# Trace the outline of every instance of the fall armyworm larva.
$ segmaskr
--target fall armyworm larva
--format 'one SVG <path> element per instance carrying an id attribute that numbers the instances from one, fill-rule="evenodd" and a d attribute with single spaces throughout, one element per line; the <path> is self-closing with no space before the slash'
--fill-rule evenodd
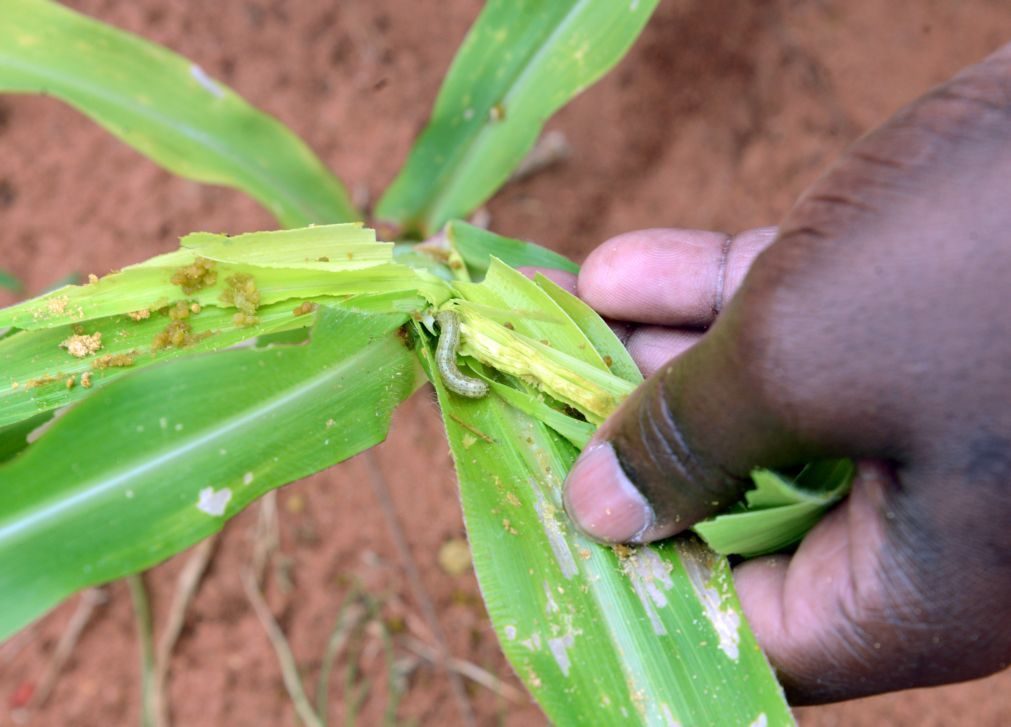
<path id="1" fill-rule="evenodd" d="M 458 395 L 469 398 L 480 398 L 488 394 L 488 384 L 482 380 L 465 375 L 459 370 L 456 361 L 460 335 L 460 322 L 456 313 L 452 311 L 442 311 L 435 316 L 440 329 L 440 334 L 435 355 L 436 361 L 436 367 L 446 387 Z"/>

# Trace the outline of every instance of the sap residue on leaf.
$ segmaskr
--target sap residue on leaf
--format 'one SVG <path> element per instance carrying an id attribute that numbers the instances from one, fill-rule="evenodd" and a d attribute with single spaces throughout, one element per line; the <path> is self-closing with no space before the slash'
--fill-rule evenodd
<path id="1" fill-rule="evenodd" d="M 196 507 L 200 510 L 211 516 L 220 516 L 224 515 L 228 503 L 231 499 L 232 493 L 229 488 L 224 488 L 215 492 L 214 487 L 207 487 L 202 489 L 199 493 L 198 501 Z"/>

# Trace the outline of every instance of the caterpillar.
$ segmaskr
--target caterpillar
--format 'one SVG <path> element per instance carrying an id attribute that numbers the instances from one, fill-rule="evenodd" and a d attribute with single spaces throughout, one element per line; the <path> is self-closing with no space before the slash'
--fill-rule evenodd
<path id="1" fill-rule="evenodd" d="M 489 392 L 487 383 L 479 379 L 465 375 L 459 369 L 456 362 L 460 336 L 460 323 L 458 315 L 452 311 L 441 311 L 436 316 L 436 320 L 439 326 L 440 333 L 435 356 L 437 369 L 446 387 L 458 395 L 469 398 L 481 398 Z"/>

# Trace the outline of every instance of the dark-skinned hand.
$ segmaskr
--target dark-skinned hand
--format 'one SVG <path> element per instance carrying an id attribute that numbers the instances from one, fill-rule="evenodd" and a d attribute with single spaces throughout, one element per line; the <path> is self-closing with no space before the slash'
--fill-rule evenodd
<path id="1" fill-rule="evenodd" d="M 649 378 L 599 431 L 566 480 L 567 512 L 585 532 L 605 542 L 648 542 L 678 533 L 742 497 L 752 467 L 784 468 L 825 457 L 853 457 L 859 470 L 850 496 L 810 532 L 794 554 L 758 558 L 736 568 L 736 582 L 745 613 L 794 703 L 816 703 L 979 677 L 1004 668 L 1011 658 L 1011 50 L 1010 44 L 899 112 L 883 126 L 861 139 L 801 197 L 779 228 L 731 236 L 701 231 L 652 230 L 615 237 L 590 254 L 578 279 L 578 293 L 605 316 L 634 323 L 627 345 Z"/>

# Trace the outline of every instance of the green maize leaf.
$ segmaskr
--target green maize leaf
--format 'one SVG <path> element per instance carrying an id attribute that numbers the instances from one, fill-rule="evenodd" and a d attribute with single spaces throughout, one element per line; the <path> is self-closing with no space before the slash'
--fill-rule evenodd
<path id="1" fill-rule="evenodd" d="M 381 313 L 408 313 L 414 316 L 420 315 L 421 311 L 430 306 L 431 300 L 417 292 L 401 290 L 372 294 L 364 293 L 350 296 L 344 299 L 338 304 L 333 304 L 346 309 L 364 312 Z"/>
<path id="2" fill-rule="evenodd" d="M 479 359 L 498 371 L 494 378 L 480 363 L 472 366 L 490 385 L 490 395 L 478 400 L 462 398 L 447 390 L 437 375 L 434 379 L 456 465 L 475 567 L 496 632 L 511 663 L 553 721 L 563 724 L 610 723 L 651 724 L 793 724 L 782 692 L 742 617 L 726 562 L 694 540 L 686 539 L 631 551 L 601 547 L 575 531 L 561 510 L 561 485 L 579 450 L 569 442 L 586 440 L 593 428 L 578 430 L 563 420 L 576 423 L 510 373 L 515 352 L 504 349 Z M 525 352 L 532 368 L 545 365 L 552 354 L 569 357 L 572 368 L 592 371 L 623 387 L 599 413 L 606 417 L 641 377 L 628 358 L 627 381 L 575 357 L 585 343 L 569 327 L 593 337 L 599 352 L 616 352 L 621 342 L 598 316 L 563 290 L 540 281 L 549 301 L 532 293 L 529 279 L 495 270 L 482 285 L 456 284 L 467 301 L 450 301 L 466 323 L 468 306 L 506 304 L 523 309 L 512 331 L 489 319 L 475 323 L 476 331 L 501 330 L 526 339 L 548 320 L 566 332 L 551 343 L 574 348 L 561 350 L 550 347 Z M 472 349 L 474 330 L 461 325 L 462 352 Z M 421 347 L 422 362 L 432 378 L 433 353 Z M 544 386 L 557 401 L 565 399 Z"/>
<path id="3" fill-rule="evenodd" d="M 531 417 L 540 421 L 552 429 L 577 448 L 582 448 L 587 444 L 594 431 L 593 426 L 586 422 L 570 417 L 555 409 L 533 394 L 525 392 L 498 382 L 489 382 L 491 389 L 508 404 Z"/>
<path id="4" fill-rule="evenodd" d="M 394 259 L 400 263 L 419 270 L 425 271 L 445 281 L 451 281 L 455 279 L 454 275 L 442 261 L 419 250 L 421 245 L 414 243 L 402 243 L 395 244 L 394 251 Z"/>
<path id="5" fill-rule="evenodd" d="M 637 385 L 643 381 L 641 372 L 629 353 L 611 329 L 592 308 L 577 297 L 571 294 L 543 275 L 538 274 L 535 278 L 535 282 L 569 317 L 583 332 L 595 350 L 599 352 L 603 360 L 612 373 L 629 382 Z"/>
<path id="6" fill-rule="evenodd" d="M 393 408 L 414 390 L 419 380 L 415 355 L 406 348 L 398 331 L 408 316 L 367 314 L 321 308 L 310 345 L 260 350 L 236 350 L 189 358 L 126 376 L 67 411 L 42 438 L 0 468 L 0 639 L 4 639 L 75 590 L 147 568 L 220 529 L 225 521 L 267 491 L 341 461 L 383 440 Z"/>
<path id="7" fill-rule="evenodd" d="M 726 562 L 690 538 L 632 550 L 602 547 L 574 530 L 561 509 L 561 483 L 579 451 L 542 423 L 507 403 L 494 391 L 481 400 L 464 399 L 448 391 L 436 375 L 434 380 L 460 482 L 463 507 L 474 564 L 488 612 L 509 661 L 553 722 L 562 725 L 600 724 L 697 725 L 785 725 L 793 722 L 779 685 L 743 619 Z M 423 364 L 432 371 L 433 353 L 422 347 Z"/>
<path id="8" fill-rule="evenodd" d="M 246 328 L 236 327 L 232 322 L 234 310 L 208 306 L 187 319 L 195 342 L 183 348 L 170 347 L 154 350 L 152 340 L 171 322 L 167 315 L 155 313 L 146 319 L 136 321 L 126 316 L 114 316 L 92 320 L 85 323 L 23 332 L 17 336 L 0 341 L 0 369 L 4 377 L 0 382 L 0 426 L 78 401 L 125 373 L 161 361 L 204 351 L 228 347 L 258 334 L 293 325 L 306 327 L 313 316 L 292 316 L 292 303 L 281 303 L 258 310 L 260 323 Z M 61 344 L 79 332 L 88 336 L 100 336 L 101 349 L 90 355 L 79 358 L 72 355 Z M 120 365 L 113 366 L 101 363 L 114 361 Z"/>
<path id="9" fill-rule="evenodd" d="M 752 557 L 782 550 L 800 541 L 834 504 L 841 500 L 849 491 L 855 470 L 851 460 L 825 460 L 807 465 L 793 480 L 771 470 L 755 469 L 751 475 L 756 487 L 746 493 L 744 502 L 729 511 L 697 524 L 693 528 L 713 550 L 725 555 L 731 554 Z"/>
<path id="10" fill-rule="evenodd" d="M 449 297 L 449 288 L 434 276 L 392 262 L 392 245 L 374 242 L 374 232 L 354 223 L 275 232 L 253 233 L 231 237 L 201 233 L 184 237 L 181 251 L 155 257 L 83 286 L 70 286 L 1 311 L 0 318 L 31 329 L 0 340 L 0 426 L 82 399 L 90 388 L 82 385 L 81 375 L 88 371 L 90 387 L 99 388 L 127 370 L 171 358 L 228 347 L 257 336 L 292 332 L 307 327 L 313 318 L 296 309 L 305 303 L 381 313 L 413 313 Z M 254 320 L 236 316 L 235 307 L 226 307 L 220 296 L 229 283 L 229 273 L 253 274 L 261 299 Z M 188 294 L 170 281 L 175 273 L 198 258 L 213 255 L 214 283 Z M 182 300 L 191 339 L 182 347 L 154 345 L 154 340 L 175 325 L 168 313 Z M 76 335 L 99 336 L 100 350 L 77 358 L 60 345 Z M 320 253 L 327 253 L 331 260 L 319 261 Z M 191 315 L 188 306 L 198 303 Z"/>
<path id="11" fill-rule="evenodd" d="M 0 464 L 9 460 L 26 448 L 29 444 L 28 439 L 32 433 L 52 418 L 53 412 L 44 412 L 8 425 L 0 427 Z"/>
<path id="12" fill-rule="evenodd" d="M 232 236 L 202 232 L 186 235 L 181 240 L 181 247 L 190 250 L 201 257 L 225 263 L 244 263 L 263 267 L 298 268 L 336 272 L 358 269 L 393 261 L 393 243 L 377 243 L 374 230 L 363 227 L 361 223 L 317 226 L 287 230 L 256 232 Z"/>
<path id="13" fill-rule="evenodd" d="M 183 347 L 152 347 L 152 341 L 172 322 L 166 314 L 156 312 L 143 321 L 120 315 L 96 319 L 85 323 L 23 332 L 17 336 L 0 340 L 0 427 L 39 413 L 79 401 L 89 394 L 89 389 L 98 389 L 126 373 L 158 362 L 229 347 L 255 337 L 274 334 L 300 332 L 300 340 L 306 340 L 305 330 L 315 320 L 310 305 L 299 310 L 291 300 L 259 308 L 254 325 L 238 326 L 233 321 L 234 310 L 210 306 L 186 318 L 194 342 Z M 342 299 L 326 296 L 306 299 L 300 302 L 377 313 L 407 313 L 423 310 L 428 302 L 416 294 L 399 293 Z M 81 359 L 71 355 L 61 344 L 78 331 L 89 336 L 101 334 L 102 349 Z M 82 384 L 84 372 L 89 374 L 88 387 Z M 109 366 L 109 361 L 118 361 L 121 365 Z"/>
<path id="14" fill-rule="evenodd" d="M 209 76 L 197 65 L 159 46 L 76 13 L 56 3 L 39 0 L 4 0 L 0 28 L 0 91 L 38 93 L 54 96 L 77 108 L 126 143 L 175 174 L 198 181 L 234 187 L 259 200 L 285 227 L 359 219 L 343 188 L 305 144 L 276 119 L 254 109 L 238 95 Z"/>
<path id="15" fill-rule="evenodd" d="M 806 503 L 787 506 L 782 506 L 767 510 L 728 513 L 698 524 L 693 528 L 713 550 L 725 555 L 738 555 L 749 558 L 781 551 L 798 542 L 823 516 L 828 507 Z"/>
<path id="16" fill-rule="evenodd" d="M 532 339 L 482 315 L 471 308 L 465 300 L 455 303 L 461 322 L 461 353 L 475 358 L 486 365 L 534 384 L 557 400 L 575 408 L 594 424 L 600 424 L 633 389 L 634 385 L 573 355 L 558 350 L 547 344 Z"/>
<path id="17" fill-rule="evenodd" d="M 534 282 L 494 258 L 484 282 L 479 284 L 458 282 L 453 286 L 464 298 L 451 301 L 450 305 L 459 313 L 461 324 L 461 353 L 470 356 L 499 371 L 513 375 L 535 385 L 561 402 L 575 408 L 594 424 L 598 424 L 634 389 L 635 383 L 613 374 L 588 337 L 553 298 Z M 487 310 L 508 311 L 509 320 L 501 323 L 488 315 Z M 620 345 L 609 330 L 613 345 Z"/>
<path id="18" fill-rule="evenodd" d="M 405 166 L 378 204 L 375 217 L 400 225 L 423 240 L 456 216 L 461 218 L 491 196 L 502 185 L 532 147 L 547 119 L 571 98 L 598 79 L 625 54 L 654 10 L 658 0 L 601 1 L 597 0 L 489 0 L 463 43 L 443 84 L 429 122 L 412 149 Z"/>
<path id="19" fill-rule="evenodd" d="M 811 494 L 815 497 L 842 496 L 848 493 L 857 469 L 854 462 L 848 459 L 831 459 L 812 462 L 804 466 L 792 481 L 792 487 L 788 487 L 790 493 L 796 498 Z M 756 508 L 766 506 L 756 491 L 748 500 L 749 507 Z M 789 478 L 780 478 L 781 480 L 790 484 Z"/>
<path id="20" fill-rule="evenodd" d="M 594 431 L 594 427 L 589 423 L 567 415 L 547 403 L 543 395 L 532 387 L 521 389 L 492 379 L 481 364 L 477 362 L 471 362 L 470 366 L 489 386 L 498 396 L 513 407 L 545 424 L 581 450 L 588 442 Z"/>
<path id="21" fill-rule="evenodd" d="M 198 257 L 193 251 L 185 249 L 156 257 L 82 286 L 67 286 L 0 311 L 0 327 L 10 325 L 28 329 L 45 328 L 84 322 L 96 318 L 161 308 L 182 299 L 205 306 L 222 305 L 221 296 L 228 286 L 228 279 L 235 275 L 251 275 L 259 292 L 261 305 L 296 299 L 301 300 L 322 295 L 370 295 L 388 293 L 422 294 L 433 304 L 440 304 L 449 298 L 449 290 L 445 283 L 429 273 L 394 263 L 374 265 L 367 268 L 335 271 L 320 269 L 267 267 L 233 263 L 214 263 L 215 282 L 188 293 L 170 281 L 181 268 L 194 264 Z"/>
<path id="22" fill-rule="evenodd" d="M 486 310 L 507 311 L 510 324 L 514 330 L 532 339 L 543 342 L 547 341 L 552 346 L 565 351 L 570 351 L 582 361 L 604 371 L 609 370 L 603 359 L 583 332 L 554 300 L 533 281 L 496 258 L 492 259 L 483 283 L 457 282 L 454 287 L 466 301 L 484 307 L 480 312 L 487 315 Z"/>
<path id="23" fill-rule="evenodd" d="M 0 269 L 0 288 L 15 292 L 20 292 L 22 288 L 22 285 L 20 280 L 12 275 Z"/>
<path id="24" fill-rule="evenodd" d="M 451 220 L 446 227 L 446 236 L 449 243 L 459 254 L 466 264 L 474 280 L 481 280 L 487 272 L 493 255 L 513 268 L 524 266 L 553 268 L 574 274 L 578 273 L 579 267 L 567 258 L 551 250 L 535 244 L 501 236 L 459 220 Z"/>

